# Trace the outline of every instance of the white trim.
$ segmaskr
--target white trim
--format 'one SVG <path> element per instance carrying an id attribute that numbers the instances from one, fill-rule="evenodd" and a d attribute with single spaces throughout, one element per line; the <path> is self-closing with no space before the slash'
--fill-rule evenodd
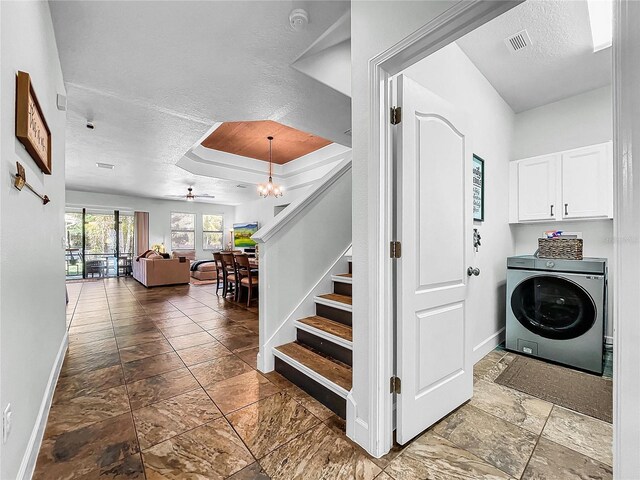
<path id="1" fill-rule="evenodd" d="M 296 320 L 294 324 L 298 329 L 303 330 L 316 336 L 348 349 L 351 350 L 353 345 L 351 341 L 345 339 L 305 323 L 300 320 Z"/>
<path id="2" fill-rule="evenodd" d="M 324 177 L 311 191 L 308 195 L 291 204 L 276 217 L 275 221 L 265 226 L 256 232 L 251 238 L 258 243 L 264 243 L 276 235 L 282 230 L 291 222 L 298 217 L 305 214 L 310 207 L 315 204 L 317 198 L 319 197 L 333 185 L 345 174 L 351 170 L 351 155 L 349 158 L 343 161 Z"/>
<path id="3" fill-rule="evenodd" d="M 367 422 L 357 415 L 357 404 L 353 396 L 352 390 L 347 397 L 347 426 L 348 436 L 367 451 L 371 450 L 369 445 L 370 437 L 369 426 Z"/>
<path id="4" fill-rule="evenodd" d="M 370 115 L 368 155 L 369 161 L 369 229 L 367 233 L 370 240 L 368 259 L 371 271 L 368 278 L 369 315 L 366 320 L 370 326 L 368 350 L 370 357 L 370 363 L 361 367 L 368 369 L 368 389 L 363 398 L 369 398 L 369 439 L 367 451 L 374 456 L 381 456 L 391 449 L 393 438 L 393 395 L 389 393 L 387 382 L 393 373 L 394 357 L 394 341 L 393 328 L 394 316 L 393 301 L 392 264 L 388 254 L 388 244 L 392 240 L 393 224 L 392 210 L 393 200 L 393 180 L 392 141 L 388 118 L 391 104 L 390 78 L 402 70 L 519 4 L 523 0 L 507 0 L 498 2 L 489 0 L 471 0 L 458 2 L 445 12 L 369 62 L 369 105 Z M 348 424 L 347 434 L 353 439 L 355 423 Z M 356 364 L 353 369 L 361 368 Z"/>
<path id="5" fill-rule="evenodd" d="M 352 284 L 352 277 L 346 277 L 338 275 L 333 275 L 330 279 L 334 282 L 348 284 Z"/>
<path id="6" fill-rule="evenodd" d="M 325 377 L 289 356 L 278 350 L 274 347 L 272 351 L 274 355 L 306 375 L 307 376 L 343 398 L 346 399 L 349 392 L 342 387 L 334 383 Z"/>
<path id="7" fill-rule="evenodd" d="M 640 22 L 640 2 L 633 0 L 615 0 L 614 5 L 613 71 L 613 102 L 614 124 L 613 132 L 614 154 L 614 274 L 615 278 L 613 296 L 614 359 L 613 363 L 614 405 L 613 471 L 616 479 L 636 479 L 640 470 L 640 417 L 637 410 L 640 399 L 640 384 L 638 370 L 640 362 L 640 350 L 636 347 L 640 336 L 640 323 L 636 320 L 640 306 L 640 278 L 638 274 L 640 267 L 640 175 L 640 124 L 637 110 L 640 98 L 637 86 L 640 81 L 640 64 L 636 61 L 640 54 L 640 32 L 637 27 Z"/>
<path id="8" fill-rule="evenodd" d="M 320 296 L 313 297 L 316 304 L 320 304 L 341 310 L 348 312 L 352 312 L 353 310 L 352 305 L 341 302 L 320 297 Z"/>
<path id="9" fill-rule="evenodd" d="M 68 345 L 68 333 L 65 328 L 65 332 L 52 368 L 37 417 L 24 455 L 16 479 L 25 480 L 31 479 L 33 475 L 46 426 L 51 405 L 56 386 L 64 360 Z"/>
<path id="10" fill-rule="evenodd" d="M 505 327 L 503 327 L 496 332 L 485 339 L 473 348 L 473 355 L 472 360 L 474 364 L 476 363 L 493 350 L 504 340 L 505 334 Z"/>

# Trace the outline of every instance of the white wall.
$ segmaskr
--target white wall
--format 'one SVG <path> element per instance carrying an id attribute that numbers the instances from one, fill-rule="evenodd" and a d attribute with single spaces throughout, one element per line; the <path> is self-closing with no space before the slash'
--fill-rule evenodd
<path id="1" fill-rule="evenodd" d="M 230 241 L 230 235 L 229 230 L 235 221 L 235 211 L 237 207 L 200 202 L 174 201 L 127 196 L 67 190 L 67 206 L 76 207 L 117 209 L 132 211 L 144 211 L 149 212 L 149 239 L 150 245 L 157 243 L 164 243 L 167 251 L 171 251 L 170 226 L 170 212 L 196 213 L 196 231 L 195 238 L 197 259 L 211 259 L 211 251 L 202 250 L 202 214 L 222 214 L 224 218 L 224 247 Z"/>
<path id="2" fill-rule="evenodd" d="M 470 128 L 470 136 L 473 152 L 485 160 L 485 222 L 474 222 L 482 237 L 482 245 L 470 261 L 470 265 L 481 269 L 481 275 L 469 282 L 468 308 L 471 313 L 470 320 L 473 324 L 472 341 L 474 348 L 474 361 L 479 360 L 502 340 L 505 323 L 505 305 L 506 257 L 513 255 L 514 247 L 508 221 L 508 169 L 513 136 L 514 112 L 458 46 L 454 42 L 402 72 L 466 113 Z"/>
<path id="3" fill-rule="evenodd" d="M 520 113 L 516 115 L 512 156 L 513 160 L 610 141 L 612 137 L 613 123 L 611 86 L 606 86 L 588 92 Z"/>
<path id="4" fill-rule="evenodd" d="M 46 417 L 48 387 L 55 387 L 57 360 L 63 358 L 66 345 L 64 256 L 65 156 L 65 113 L 56 109 L 56 93 L 65 94 L 63 81 L 48 2 L 0 2 L 1 31 L 0 102 L 0 142 L 1 146 L 0 181 L 0 402 L 2 409 L 11 402 L 13 414 L 12 432 L 6 444 L 1 446 L 1 465 L 0 478 L 11 479 L 30 476 L 35 461 Z M 15 136 L 15 77 L 18 69 L 29 73 L 52 136 L 52 175 L 44 176 Z M 16 160 L 24 165 L 28 182 L 38 191 L 47 194 L 52 201 L 46 206 L 26 188 L 22 192 L 13 188 L 11 174 L 16 172 Z"/>
<path id="5" fill-rule="evenodd" d="M 354 342 L 352 398 L 357 404 L 356 418 L 351 420 L 358 426 L 358 431 L 351 433 L 357 442 L 373 454 L 384 453 L 385 447 L 375 442 L 377 427 L 372 425 L 381 423 L 376 412 L 371 411 L 369 393 L 370 374 L 377 366 L 371 364 L 369 348 L 370 318 L 368 301 L 373 293 L 369 289 L 369 237 L 370 232 L 369 203 L 375 201 L 376 192 L 369 191 L 369 175 L 370 163 L 369 140 L 370 136 L 369 61 L 436 17 L 455 4 L 458 0 L 420 2 L 410 1 L 363 1 L 353 0 L 351 6 L 352 105 L 353 189 L 352 201 L 353 209 L 353 267 L 354 271 L 353 294 L 353 330 Z"/>
<path id="6" fill-rule="evenodd" d="M 550 153 L 605 142 L 612 140 L 613 123 L 611 87 L 607 86 L 517 114 L 515 118 L 515 124 L 512 160 Z M 609 258 L 609 294 L 612 295 L 614 277 L 613 220 L 580 221 L 527 224 L 516 224 L 511 227 L 514 237 L 516 254 L 532 254 L 537 249 L 537 238 L 545 231 L 558 229 L 570 232 L 582 232 L 584 241 L 584 256 Z M 609 302 L 609 321 L 605 331 L 610 343 L 613 333 L 613 326 L 611 321 L 613 313 L 613 303 Z"/>
<path id="7" fill-rule="evenodd" d="M 256 191 L 256 199 L 252 201 L 239 205 L 235 207 L 235 222 L 240 223 L 258 221 L 259 227 L 261 228 L 270 223 L 274 217 L 274 207 L 289 204 L 307 195 L 313 185 L 307 185 L 307 186 L 285 191 L 282 197 L 276 198 L 271 197 L 267 198 L 260 198 Z"/>

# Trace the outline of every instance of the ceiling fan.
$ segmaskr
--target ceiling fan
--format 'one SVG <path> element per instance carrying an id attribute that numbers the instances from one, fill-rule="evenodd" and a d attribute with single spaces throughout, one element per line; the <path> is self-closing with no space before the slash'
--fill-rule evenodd
<path id="1" fill-rule="evenodd" d="M 192 187 L 188 187 L 186 195 L 166 195 L 166 197 L 180 199 L 185 199 L 188 201 L 194 201 L 196 198 L 201 199 L 213 199 L 216 197 L 215 196 L 207 194 L 203 194 L 195 195 L 193 193 L 193 189 Z"/>

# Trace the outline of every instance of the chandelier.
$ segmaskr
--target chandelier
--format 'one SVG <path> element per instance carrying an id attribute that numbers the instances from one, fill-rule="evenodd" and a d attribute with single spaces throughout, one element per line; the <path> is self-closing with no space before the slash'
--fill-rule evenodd
<path id="1" fill-rule="evenodd" d="M 269 135 L 267 138 L 269 142 L 269 173 L 268 182 L 265 184 L 260 184 L 258 187 L 258 192 L 261 197 L 266 198 L 270 196 L 279 197 L 283 195 L 282 188 L 279 186 L 273 183 L 272 176 L 272 145 L 273 137 Z"/>

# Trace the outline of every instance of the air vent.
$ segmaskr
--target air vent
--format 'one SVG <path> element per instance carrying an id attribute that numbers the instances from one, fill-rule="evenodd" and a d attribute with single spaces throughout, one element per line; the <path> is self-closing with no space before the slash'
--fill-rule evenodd
<path id="1" fill-rule="evenodd" d="M 352 130 L 350 129 L 347 130 L 343 133 L 348 136 L 352 136 Z"/>
<path id="2" fill-rule="evenodd" d="M 111 170 L 114 169 L 114 165 L 112 164 L 97 162 L 96 165 L 98 168 L 107 169 Z"/>
<path id="3" fill-rule="evenodd" d="M 239 184 L 235 186 L 237 187 L 235 188 L 246 189 L 247 187 L 247 185 Z"/>
<path id="4" fill-rule="evenodd" d="M 509 51 L 513 53 L 521 51 L 526 48 L 533 44 L 527 31 L 523 30 L 511 36 L 506 38 L 504 41 Z"/>

